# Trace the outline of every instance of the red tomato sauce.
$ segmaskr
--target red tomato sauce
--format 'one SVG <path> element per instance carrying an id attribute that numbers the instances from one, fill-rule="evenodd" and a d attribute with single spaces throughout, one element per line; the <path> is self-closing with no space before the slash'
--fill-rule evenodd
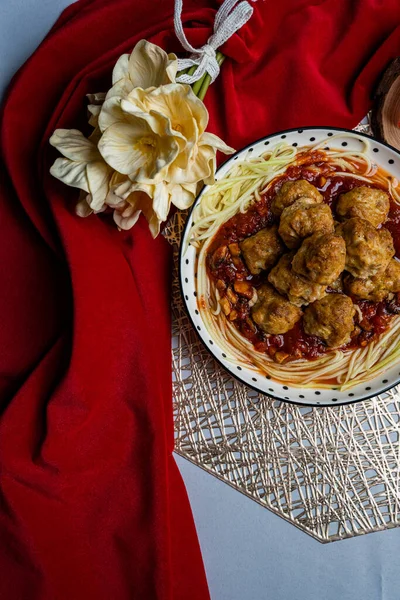
<path id="1" fill-rule="evenodd" d="M 334 166 L 325 160 L 326 155 L 322 152 L 310 152 L 299 155 L 298 164 L 290 167 L 270 185 L 259 201 L 254 203 L 244 214 L 237 214 L 222 225 L 214 237 L 209 247 L 206 262 L 208 275 L 216 282 L 219 280 L 231 286 L 237 281 L 247 281 L 256 289 L 267 281 L 268 271 L 256 276 L 250 273 L 241 257 L 232 257 L 228 252 L 228 258 L 216 265 L 212 257 L 219 248 L 238 243 L 262 229 L 279 221 L 272 213 L 270 208 L 272 200 L 284 182 L 305 179 L 315 186 L 323 196 L 324 202 L 330 206 L 335 219 L 335 208 L 339 195 L 359 186 L 381 187 L 372 181 L 368 183 L 354 177 L 336 175 Z M 245 338 L 251 341 L 257 351 L 264 352 L 273 358 L 279 352 L 286 356 L 284 362 L 301 358 L 312 360 L 332 350 L 326 346 L 319 337 L 307 335 L 304 331 L 301 319 L 289 332 L 279 335 L 266 334 L 252 321 L 249 300 L 239 297 L 235 309 L 237 316 L 232 322 Z M 363 318 L 356 314 L 355 319 L 356 327 L 352 335 L 351 342 L 341 349 L 364 347 L 388 329 L 394 314 L 400 314 L 400 294 L 396 294 L 393 300 L 376 303 L 368 301 L 353 299 L 354 304 L 360 308 Z M 392 198 L 388 219 L 384 225 L 392 234 L 397 258 L 400 258 L 400 207 Z"/>

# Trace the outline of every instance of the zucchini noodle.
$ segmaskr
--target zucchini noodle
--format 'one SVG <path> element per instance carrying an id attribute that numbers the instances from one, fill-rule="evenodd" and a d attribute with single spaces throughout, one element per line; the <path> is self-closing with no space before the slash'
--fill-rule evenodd
<path id="1" fill-rule="evenodd" d="M 263 374 L 274 380 L 297 387 L 332 389 L 332 385 L 343 391 L 374 378 L 393 365 L 400 357 L 400 316 L 394 316 L 387 331 L 366 346 L 354 349 L 333 350 L 313 360 L 298 359 L 282 364 L 277 363 L 265 353 L 257 351 L 251 342 L 245 338 L 227 318 L 221 309 L 219 291 L 209 277 L 206 268 L 207 249 L 221 225 L 240 212 L 245 213 L 291 165 L 300 164 L 305 151 L 309 157 L 311 152 L 321 151 L 316 157 L 316 162 L 327 162 L 338 170 L 332 171 L 332 175 L 343 177 L 349 176 L 384 187 L 396 203 L 400 204 L 400 192 L 398 180 L 381 172 L 368 155 L 370 144 L 369 140 L 352 133 L 340 133 L 305 148 L 299 149 L 283 142 L 259 156 L 235 161 L 228 173 L 205 191 L 193 212 L 193 223 L 188 242 L 198 249 L 197 278 L 198 307 L 207 330 L 211 337 L 232 363 Z M 336 138 L 347 138 L 357 138 L 362 147 L 357 151 L 333 148 Z M 306 168 L 320 170 L 311 164 Z"/>

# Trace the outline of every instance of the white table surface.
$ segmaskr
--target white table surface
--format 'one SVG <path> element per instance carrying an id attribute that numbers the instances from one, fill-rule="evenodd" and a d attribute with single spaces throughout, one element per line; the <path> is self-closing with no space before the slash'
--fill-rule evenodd
<path id="1" fill-rule="evenodd" d="M 206 568 L 212 600 L 400 600 L 400 529 L 385 531 L 326 545 L 322 545 L 294 527 L 203 471 L 178 456 L 177 461 L 185 482 L 191 502 Z M 14 72 L 35 49 L 69 0 L 0 0 L 0 96 Z"/>

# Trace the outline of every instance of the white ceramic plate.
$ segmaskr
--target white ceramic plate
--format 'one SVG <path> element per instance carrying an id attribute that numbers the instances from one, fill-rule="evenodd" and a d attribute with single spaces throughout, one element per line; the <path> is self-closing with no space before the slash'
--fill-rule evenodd
<path id="1" fill-rule="evenodd" d="M 196 251 L 189 245 L 186 251 L 180 255 L 180 280 L 183 297 L 190 318 L 195 329 L 209 351 L 221 365 L 235 377 L 252 388 L 280 400 L 306 405 L 317 405 L 330 406 L 355 402 L 375 396 L 400 383 L 400 363 L 369 382 L 355 386 L 349 390 L 341 391 L 336 388 L 328 389 L 302 389 L 281 384 L 251 370 L 232 364 L 214 340 L 211 340 L 197 307 L 195 263 Z M 289 144 L 295 144 L 300 148 L 341 133 L 348 134 L 350 130 L 322 127 L 308 127 L 301 129 L 283 131 L 263 138 L 247 146 L 228 159 L 217 171 L 218 180 L 231 168 L 233 162 L 239 158 L 243 159 L 260 155 L 265 151 L 267 145 L 269 149 L 284 140 Z M 400 180 L 400 154 L 393 148 L 357 132 L 360 139 L 367 137 L 371 142 L 369 154 L 373 160 Z M 342 139 L 335 137 L 335 147 L 346 146 L 346 150 L 360 150 L 363 143 L 357 139 L 346 137 Z M 187 247 L 187 239 L 192 225 L 193 211 L 188 218 L 180 249 Z M 199 195 L 193 208 L 200 202 L 202 194 L 208 189 L 207 185 Z"/>

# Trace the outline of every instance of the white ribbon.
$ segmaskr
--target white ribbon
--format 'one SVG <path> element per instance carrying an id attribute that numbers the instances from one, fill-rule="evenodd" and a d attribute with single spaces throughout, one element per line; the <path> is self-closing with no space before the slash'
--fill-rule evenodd
<path id="1" fill-rule="evenodd" d="M 192 84 L 199 79 L 207 72 L 211 78 L 212 83 L 219 74 L 220 68 L 216 58 L 216 49 L 222 45 L 239 29 L 249 20 L 253 13 L 253 8 L 247 0 L 225 0 L 217 12 L 214 24 L 214 33 L 208 40 L 207 44 L 198 49 L 194 48 L 188 41 L 184 32 L 181 18 L 182 10 L 183 0 L 175 0 L 174 22 L 175 32 L 184 49 L 191 53 L 190 58 L 178 59 L 178 72 L 193 66 L 197 67 L 192 75 L 183 74 L 176 79 L 181 83 Z"/>

